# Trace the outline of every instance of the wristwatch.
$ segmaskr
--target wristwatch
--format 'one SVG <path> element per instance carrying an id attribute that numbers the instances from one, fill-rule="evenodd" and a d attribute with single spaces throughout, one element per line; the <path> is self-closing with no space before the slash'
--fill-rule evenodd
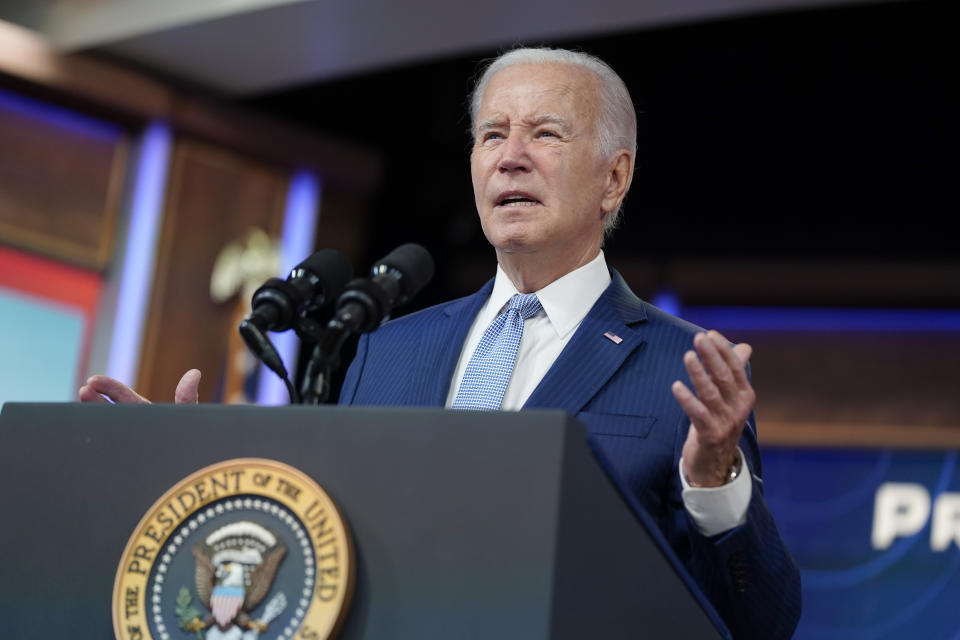
<path id="1" fill-rule="evenodd" d="M 731 465 L 727 473 L 726 479 L 723 486 L 730 483 L 740 475 L 743 467 L 743 457 L 738 447 L 735 453 L 735 459 Z M 693 482 L 691 480 L 684 469 L 684 476 L 688 485 L 692 488 L 718 488 L 716 487 L 704 487 Z"/>
<path id="2" fill-rule="evenodd" d="M 735 459 L 731 465 L 728 472 L 726 483 L 729 483 L 736 479 L 742 470 L 743 462 L 743 458 L 738 448 L 736 452 Z"/>

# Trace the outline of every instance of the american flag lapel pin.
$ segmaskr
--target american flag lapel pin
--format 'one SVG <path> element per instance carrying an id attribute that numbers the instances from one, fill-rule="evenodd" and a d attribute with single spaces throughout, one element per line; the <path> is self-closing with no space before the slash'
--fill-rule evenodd
<path id="1" fill-rule="evenodd" d="M 608 331 L 603 333 L 603 335 L 615 344 L 619 345 L 623 340 L 621 337 Z"/>

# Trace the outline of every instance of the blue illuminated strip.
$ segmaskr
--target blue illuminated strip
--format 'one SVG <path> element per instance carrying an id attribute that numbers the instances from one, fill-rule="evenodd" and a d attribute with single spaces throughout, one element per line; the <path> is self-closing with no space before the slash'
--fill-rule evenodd
<path id="1" fill-rule="evenodd" d="M 655 295 L 652 299 L 652 304 L 664 311 L 672 315 L 681 316 L 681 302 L 679 297 L 673 291 L 667 290 L 662 290 Z"/>
<path id="2" fill-rule="evenodd" d="M 722 330 L 738 330 L 804 332 L 960 332 L 960 310 L 867 309 L 833 308 L 709 307 L 683 307 L 680 313 L 681 317 L 700 326 Z"/>
<path id="3" fill-rule="evenodd" d="M 301 262 L 312 253 L 319 211 L 321 183 L 317 176 L 307 171 L 300 171 L 291 178 L 288 192 L 281 241 L 281 277 L 285 277 L 293 267 Z M 280 405 L 289 403 L 289 396 L 285 386 L 278 376 L 261 364 L 256 400 L 259 405 Z M 297 336 L 292 330 L 284 333 L 274 334 L 272 339 L 291 377 L 294 376 L 298 347 Z"/>
<path id="4" fill-rule="evenodd" d="M 953 332 L 960 331 L 960 310 L 905 309 L 819 308 L 773 307 L 683 306 L 679 297 L 672 290 L 662 290 L 651 299 L 653 304 L 664 311 L 706 328 L 725 330 L 802 332 Z"/>
<path id="5" fill-rule="evenodd" d="M 172 132 L 166 124 L 153 123 L 144 131 L 139 150 L 139 157 L 135 159 L 136 177 L 131 200 L 130 223 L 127 236 L 113 328 L 114 332 L 106 370 L 107 375 L 129 384 L 134 384 L 139 357 L 145 317 L 152 284 L 156 247 L 172 143 Z"/>
<path id="6" fill-rule="evenodd" d="M 0 89 L 0 109 L 30 118 L 44 121 L 49 124 L 56 127 L 69 130 L 87 137 L 110 141 L 114 141 L 122 134 L 122 129 L 118 126 L 108 122 L 90 117 L 64 108 L 30 99 Z"/>

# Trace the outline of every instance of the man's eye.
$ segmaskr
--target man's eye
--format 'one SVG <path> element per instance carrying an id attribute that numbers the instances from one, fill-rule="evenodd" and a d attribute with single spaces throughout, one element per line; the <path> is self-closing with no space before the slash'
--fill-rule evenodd
<path id="1" fill-rule="evenodd" d="M 502 139 L 503 136 L 498 132 L 489 131 L 491 132 L 486 132 L 483 136 L 483 141 L 488 141 L 493 140 Z"/>
<path id="2" fill-rule="evenodd" d="M 553 131 L 547 130 L 542 130 L 536 133 L 536 137 L 542 138 L 547 137 L 559 137 L 558 134 Z"/>

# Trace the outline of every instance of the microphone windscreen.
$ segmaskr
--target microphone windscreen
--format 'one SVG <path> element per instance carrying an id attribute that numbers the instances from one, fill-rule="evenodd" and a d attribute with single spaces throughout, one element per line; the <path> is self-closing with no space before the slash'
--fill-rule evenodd
<path id="1" fill-rule="evenodd" d="M 384 271 L 383 267 L 395 270 L 401 274 L 399 282 L 401 289 L 402 297 L 409 298 L 421 290 L 432 278 L 434 274 L 434 262 L 429 252 L 423 247 L 414 243 L 410 243 L 399 246 L 378 262 L 374 269 L 375 274 L 379 271 Z"/>
<path id="2" fill-rule="evenodd" d="M 310 256 L 294 268 L 311 272 L 318 280 L 322 288 L 324 297 L 329 300 L 338 297 L 343 290 L 347 282 L 352 278 L 353 270 L 349 261 L 338 251 L 334 249 L 321 249 Z"/>

